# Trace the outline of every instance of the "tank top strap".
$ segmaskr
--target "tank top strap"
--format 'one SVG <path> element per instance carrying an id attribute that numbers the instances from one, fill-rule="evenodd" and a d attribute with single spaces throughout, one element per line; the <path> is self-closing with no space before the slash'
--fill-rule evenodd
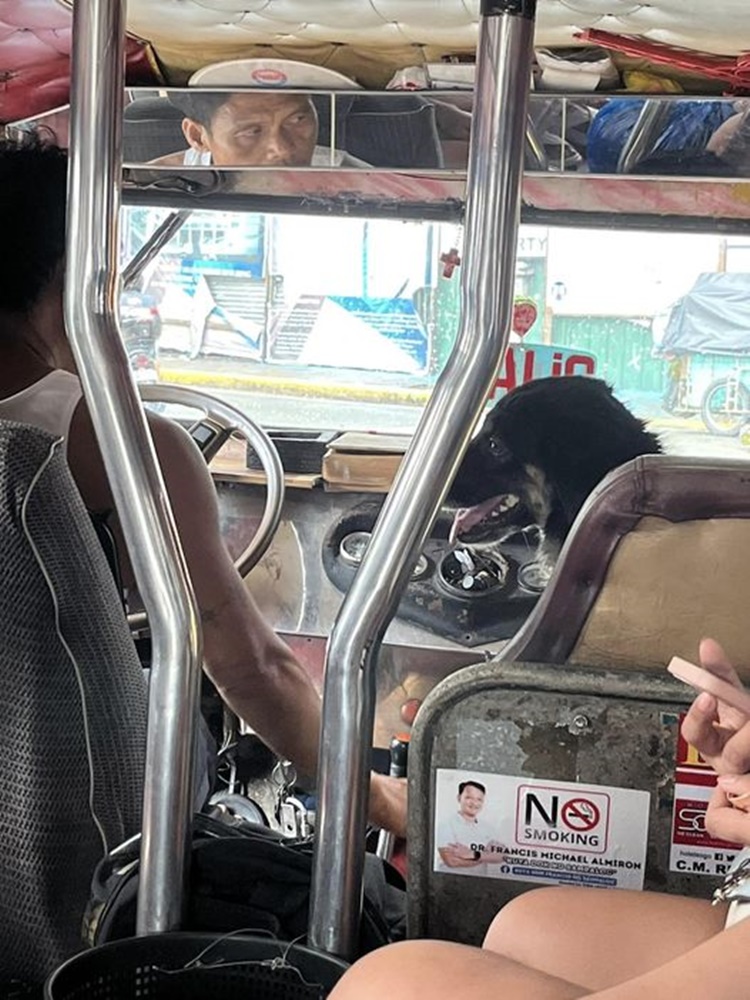
<path id="1" fill-rule="evenodd" d="M 76 408 L 82 397 L 82 391 L 79 379 L 70 373 L 56 369 L 20 392 L 0 400 L 0 418 L 38 427 L 54 435 L 63 439 L 66 447 L 71 422 Z"/>

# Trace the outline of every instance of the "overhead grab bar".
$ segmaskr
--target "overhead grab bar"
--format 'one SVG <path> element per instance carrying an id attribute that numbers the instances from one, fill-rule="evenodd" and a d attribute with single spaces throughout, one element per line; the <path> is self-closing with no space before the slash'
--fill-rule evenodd
<path id="1" fill-rule="evenodd" d="M 464 263 L 461 269 L 462 324 L 450 359 L 437 382 L 391 492 L 384 505 L 362 563 L 335 622 L 327 652 L 319 774 L 319 831 L 315 854 L 309 938 L 312 946 L 349 959 L 357 943 L 361 903 L 366 805 L 375 696 L 375 670 L 381 641 L 485 404 L 509 338 L 529 83 L 532 67 L 535 0 L 481 0 L 477 56 L 475 110 L 469 153 Z"/>
<path id="2" fill-rule="evenodd" d="M 118 216 L 121 182 L 125 12 L 125 0 L 79 0 L 74 4 L 72 65 L 65 322 L 136 579 L 152 628 L 153 658 L 150 685 L 140 885 L 138 898 L 137 933 L 163 932 L 179 925 L 182 913 L 192 790 L 193 737 L 201 659 L 201 633 L 196 604 L 151 438 L 118 329 Z"/>

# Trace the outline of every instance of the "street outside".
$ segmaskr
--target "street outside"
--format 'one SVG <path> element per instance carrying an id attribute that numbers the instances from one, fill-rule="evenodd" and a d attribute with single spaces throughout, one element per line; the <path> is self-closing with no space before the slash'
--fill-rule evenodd
<path id="1" fill-rule="evenodd" d="M 212 391 L 266 428 L 278 428 L 291 427 L 325 430 L 337 429 L 402 433 L 411 433 L 415 428 L 422 410 L 421 406 L 387 403 L 376 403 L 345 399 L 291 396 L 262 393 L 251 390 L 205 390 Z"/>
<path id="2" fill-rule="evenodd" d="M 316 369 L 314 374 L 299 367 L 262 365 L 242 360 L 200 358 L 194 361 L 167 355 L 160 358 L 161 377 L 164 381 L 185 384 L 221 398 L 267 428 L 298 428 L 324 430 L 349 430 L 411 433 L 415 429 L 429 392 L 426 381 L 358 371 Z M 679 417 L 668 414 L 662 409 L 659 397 L 651 395 L 622 400 L 660 436 L 666 452 L 686 456 L 750 460 L 750 447 L 741 443 L 739 437 L 721 437 L 708 433 L 699 416 Z"/>
<path id="3" fill-rule="evenodd" d="M 304 398 L 262 393 L 249 390 L 219 390 L 220 397 L 267 428 L 300 427 L 323 429 L 341 429 L 403 433 L 414 431 L 422 409 L 419 405 L 401 405 L 390 403 L 366 403 L 344 399 Z M 750 460 L 750 447 L 741 445 L 738 438 L 721 437 L 709 434 L 698 420 L 665 417 L 662 421 L 659 417 L 649 420 L 649 428 L 660 436 L 665 452 L 672 454 L 700 457 Z"/>
<path id="4" fill-rule="evenodd" d="M 750 460 L 750 447 L 741 444 L 738 437 L 722 437 L 710 434 L 704 429 L 696 429 L 694 420 L 684 420 L 685 427 L 672 426 L 664 427 L 660 426 L 658 421 L 649 422 L 649 428 L 659 435 L 665 452 L 670 454 L 717 459 L 735 459 Z"/>

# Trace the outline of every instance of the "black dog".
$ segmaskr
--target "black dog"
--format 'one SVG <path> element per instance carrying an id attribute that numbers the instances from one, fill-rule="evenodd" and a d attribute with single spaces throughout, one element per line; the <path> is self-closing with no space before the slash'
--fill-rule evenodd
<path id="1" fill-rule="evenodd" d="M 659 440 L 617 399 L 604 381 L 584 376 L 538 378 L 511 391 L 486 415 L 483 425 L 470 444 L 449 492 L 448 503 L 462 508 L 455 515 L 451 538 L 469 544 L 516 525 L 536 523 L 544 534 L 543 554 L 553 561 L 585 499 L 609 471 L 642 454 L 661 452 Z"/>

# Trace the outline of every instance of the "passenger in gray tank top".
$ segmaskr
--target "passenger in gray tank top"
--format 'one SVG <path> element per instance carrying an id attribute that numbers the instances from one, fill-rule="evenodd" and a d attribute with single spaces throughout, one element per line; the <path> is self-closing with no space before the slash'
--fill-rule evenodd
<path id="1" fill-rule="evenodd" d="M 7 246 L 0 272 L 0 405 L 7 414 L 19 412 L 66 438 L 69 465 L 86 505 L 93 512 L 115 508 L 85 401 L 74 402 L 76 366 L 64 332 L 63 295 L 67 160 L 65 152 L 32 136 L 19 143 L 0 141 L 0 228 Z M 317 764 L 320 722 L 320 696 L 306 670 L 266 622 L 234 566 L 220 533 L 216 494 L 203 457 L 187 433 L 175 423 L 150 414 L 150 426 L 201 613 L 206 672 L 233 711 L 247 722 L 278 754 L 293 761 L 301 775 L 314 775 Z M 377 825 L 403 835 L 406 818 L 405 783 L 379 775 L 371 776 L 370 817 Z M 135 582 L 116 519 L 112 525 L 122 559 L 123 583 L 128 588 Z"/>

